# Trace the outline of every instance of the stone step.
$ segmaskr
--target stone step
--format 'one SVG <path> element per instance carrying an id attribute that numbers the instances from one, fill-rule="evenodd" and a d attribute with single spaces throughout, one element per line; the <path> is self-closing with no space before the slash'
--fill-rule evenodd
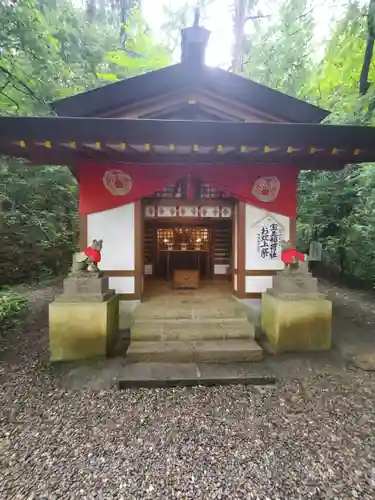
<path id="1" fill-rule="evenodd" d="M 215 301 L 211 304 L 206 304 L 202 303 L 192 306 L 180 303 L 160 305 L 154 304 L 153 305 L 145 303 L 138 306 L 135 310 L 133 315 L 135 320 L 151 320 L 180 319 L 192 319 L 196 320 L 205 319 L 235 319 L 241 318 L 245 319 L 247 317 L 246 308 L 235 301 L 228 301 L 228 299 L 222 302 Z"/>
<path id="2" fill-rule="evenodd" d="M 200 295 L 194 295 L 194 291 L 190 290 L 187 290 L 186 295 L 170 295 L 166 294 L 159 297 L 145 297 L 142 302 L 144 304 L 154 304 L 161 305 L 167 303 L 182 303 L 192 305 L 198 305 L 203 301 L 201 300 L 208 301 L 212 299 L 216 301 L 222 302 L 226 301 L 227 302 L 235 298 L 229 294 L 225 295 L 219 295 L 209 294 L 209 296 Z"/>
<path id="3" fill-rule="evenodd" d="M 150 342 L 132 341 L 128 349 L 126 356 L 127 362 L 131 363 L 142 362 L 165 363 L 191 363 L 202 362 L 217 363 L 250 362 L 261 361 L 263 358 L 263 349 L 253 340 L 223 340 L 219 341 L 208 340 L 204 341 L 162 341 Z"/>
<path id="4" fill-rule="evenodd" d="M 241 339 L 255 339 L 255 333 L 254 326 L 245 319 L 200 320 L 198 321 L 185 319 L 183 320 L 135 320 L 131 327 L 131 339 L 134 341 L 151 341 L 194 340 L 210 340 Z"/>
<path id="5" fill-rule="evenodd" d="M 270 391 L 275 389 L 276 377 L 271 371 L 262 364 L 244 363 L 167 363 L 128 363 L 115 371 L 115 375 L 113 379 L 112 386 L 117 382 L 119 389 L 138 388 L 158 388 L 204 386 L 243 385 L 249 385 L 256 386 L 259 391 Z"/>

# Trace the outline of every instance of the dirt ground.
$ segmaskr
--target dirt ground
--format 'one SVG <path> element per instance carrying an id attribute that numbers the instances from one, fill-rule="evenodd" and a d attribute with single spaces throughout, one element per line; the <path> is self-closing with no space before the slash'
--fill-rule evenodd
<path id="1" fill-rule="evenodd" d="M 371 293 L 367 291 L 349 289 L 341 285 L 330 283 L 326 281 L 320 280 L 320 287 L 322 291 L 328 294 L 336 309 L 341 315 L 351 320 L 359 326 L 366 326 L 373 325 L 375 321 L 375 292 Z"/>

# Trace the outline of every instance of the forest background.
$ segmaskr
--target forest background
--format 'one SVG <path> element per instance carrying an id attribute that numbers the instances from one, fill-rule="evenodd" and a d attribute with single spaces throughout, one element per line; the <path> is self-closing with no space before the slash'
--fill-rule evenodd
<path id="1" fill-rule="evenodd" d="M 265 85 L 330 110 L 329 122 L 375 125 L 375 92 L 372 86 L 364 96 L 359 94 L 359 81 L 368 34 L 369 2 L 343 0 L 332 3 L 330 11 L 309 0 L 176 0 L 169 3 L 155 0 L 4 0 L 0 4 L 0 115 L 49 115 L 54 114 L 48 102 L 120 79 L 138 75 L 178 61 L 178 47 L 181 28 L 192 24 L 194 6 L 200 5 L 202 22 L 210 29 L 210 14 L 225 5 L 232 42 L 228 55 L 223 54 L 221 66 Z M 68 169 L 46 166 L 28 168 L 20 161 L 0 158 L 0 242 L 2 258 L 0 262 L 0 287 L 58 275 L 66 271 L 77 236 L 77 185 Z M 323 243 L 325 267 L 338 275 L 353 277 L 372 288 L 375 282 L 375 165 L 360 165 L 351 165 L 338 173 L 303 171 L 299 180 L 298 247 L 305 252 L 313 238 Z M 151 2 L 162 4 L 162 17 L 156 30 L 149 11 Z M 375 68 L 370 64 L 369 82 L 375 80 Z M 220 57 L 220 46 L 213 50 Z"/>

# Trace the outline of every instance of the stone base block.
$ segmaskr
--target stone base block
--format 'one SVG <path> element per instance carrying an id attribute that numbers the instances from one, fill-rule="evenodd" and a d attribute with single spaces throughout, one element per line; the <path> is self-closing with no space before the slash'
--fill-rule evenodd
<path id="1" fill-rule="evenodd" d="M 117 341 L 119 329 L 119 298 L 115 296 L 104 302 L 65 302 L 55 301 L 49 305 L 49 323 L 50 357 L 51 361 L 67 361 L 107 356 L 112 350 Z"/>
<path id="2" fill-rule="evenodd" d="M 318 283 L 317 278 L 311 277 L 308 273 L 307 275 L 301 274 L 297 274 L 285 275 L 281 273 L 273 277 L 272 284 L 272 288 L 275 292 L 284 293 L 318 293 Z"/>
<path id="3" fill-rule="evenodd" d="M 315 298 L 309 299 L 307 294 L 306 299 L 290 300 L 267 293 L 263 293 L 262 298 L 262 304 L 261 321 L 262 329 L 272 350 L 276 353 L 285 352 L 293 352 L 328 350 L 331 346 L 332 303 L 324 298 L 320 299 Z"/>
<path id="4" fill-rule="evenodd" d="M 89 294 L 106 294 L 109 290 L 109 277 L 104 277 L 92 276 L 88 274 L 88 275 L 80 277 L 72 276 L 65 279 L 63 284 L 64 288 L 64 294 L 68 295 Z"/>
<path id="5" fill-rule="evenodd" d="M 72 295 L 63 293 L 63 294 L 57 296 L 55 300 L 56 302 L 71 303 L 76 303 L 99 302 L 106 302 L 115 295 L 115 290 L 110 290 L 103 294 L 101 293 L 94 294 L 96 293 L 84 293 Z"/>

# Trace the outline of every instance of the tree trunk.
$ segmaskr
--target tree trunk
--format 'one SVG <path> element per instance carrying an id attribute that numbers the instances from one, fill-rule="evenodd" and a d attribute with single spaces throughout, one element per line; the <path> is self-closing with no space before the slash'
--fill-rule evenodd
<path id="1" fill-rule="evenodd" d="M 359 89 L 361 95 L 365 95 L 372 83 L 368 81 L 369 72 L 372 58 L 373 54 L 375 33 L 375 0 L 370 0 L 369 4 L 368 13 L 368 36 L 364 58 L 363 64 L 360 77 L 360 82 Z"/>
<path id="2" fill-rule="evenodd" d="M 96 15 L 96 1 L 94 0 L 87 0 L 86 5 L 86 14 L 89 21 L 92 22 L 94 19 Z"/>
<path id="3" fill-rule="evenodd" d="M 232 63 L 232 71 L 238 74 L 242 73 L 244 68 L 244 53 L 243 49 L 244 43 L 244 30 L 246 22 L 246 12 L 247 0 L 234 0 L 234 16 L 233 23 L 234 43 Z"/>
<path id="4" fill-rule="evenodd" d="M 367 92 L 371 84 L 368 80 L 368 77 L 372 58 L 373 52 L 374 43 L 374 39 L 368 38 L 366 48 L 360 79 L 360 94 L 364 96 Z"/>

